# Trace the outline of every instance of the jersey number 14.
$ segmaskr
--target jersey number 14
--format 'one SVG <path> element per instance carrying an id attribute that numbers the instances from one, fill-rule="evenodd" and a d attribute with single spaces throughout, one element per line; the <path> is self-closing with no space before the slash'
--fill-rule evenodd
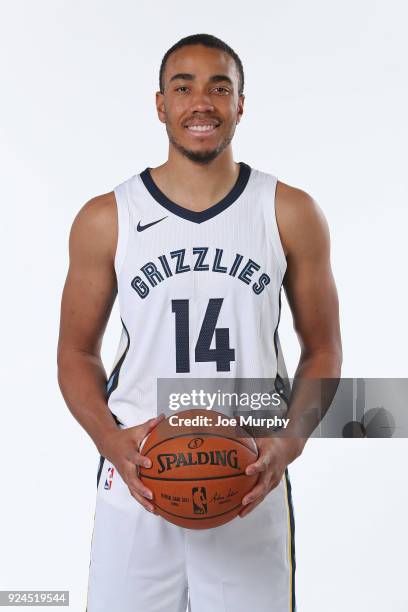
<path id="1" fill-rule="evenodd" d="M 216 299 L 212 297 L 208 304 L 195 348 L 195 362 L 215 362 L 217 371 L 225 372 L 230 371 L 230 365 L 231 361 L 235 361 L 235 350 L 229 346 L 229 328 L 216 328 L 218 318 L 223 301 L 223 298 Z M 190 345 L 189 322 L 189 299 L 180 299 L 178 300 L 172 300 L 172 311 L 175 315 L 176 368 L 176 373 L 186 373 L 190 372 L 190 354 L 189 349 Z M 215 349 L 210 347 L 215 332 Z"/>

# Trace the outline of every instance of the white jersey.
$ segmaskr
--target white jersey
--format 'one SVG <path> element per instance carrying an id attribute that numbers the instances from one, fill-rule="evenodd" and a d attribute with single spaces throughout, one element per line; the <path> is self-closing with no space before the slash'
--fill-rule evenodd
<path id="1" fill-rule="evenodd" d="M 187 386 L 189 378 L 226 379 L 268 378 L 276 389 L 287 376 L 281 354 L 277 330 L 280 316 L 280 297 L 286 262 L 279 235 L 275 214 L 276 177 L 241 164 L 237 182 L 225 198 L 204 212 L 193 212 L 170 201 L 154 184 L 148 168 L 115 188 L 119 222 L 118 244 L 115 260 L 120 311 L 123 329 L 115 365 L 107 386 L 109 407 L 120 427 L 136 426 L 166 409 L 157 405 L 156 388 L 158 378 L 169 378 Z M 134 498 L 114 465 L 101 455 L 97 477 L 97 496 L 88 587 L 88 612 L 187 612 L 248 612 L 295 612 L 295 573 L 294 518 L 288 469 L 279 483 L 249 515 L 213 529 L 196 530 L 184 529 L 146 511 Z"/>
<path id="2" fill-rule="evenodd" d="M 148 168 L 115 187 L 119 227 L 115 266 L 117 278 L 119 306 L 123 327 L 115 365 L 107 385 L 109 408 L 123 426 L 134 426 L 157 414 L 157 379 L 184 377 L 213 379 L 219 377 L 271 379 L 275 385 L 287 376 L 277 331 L 280 317 L 282 281 L 286 270 L 286 261 L 279 234 L 275 211 L 276 176 L 251 168 L 241 161 L 239 176 L 231 191 L 220 201 L 206 210 L 199 212 L 189 210 L 171 201 L 154 183 Z"/>

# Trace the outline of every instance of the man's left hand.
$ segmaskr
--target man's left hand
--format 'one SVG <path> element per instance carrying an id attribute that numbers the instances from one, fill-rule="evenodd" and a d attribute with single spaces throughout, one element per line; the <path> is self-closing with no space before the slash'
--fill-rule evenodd
<path id="1" fill-rule="evenodd" d="M 258 449 L 259 454 L 256 462 L 247 466 L 245 471 L 247 475 L 251 475 L 259 473 L 258 481 L 252 490 L 246 494 L 242 501 L 244 507 L 238 515 L 242 518 L 246 517 L 266 496 L 271 491 L 278 485 L 281 480 L 287 466 L 301 454 L 305 441 L 299 438 L 287 438 L 276 437 L 272 438 L 261 438 L 255 439 Z"/>

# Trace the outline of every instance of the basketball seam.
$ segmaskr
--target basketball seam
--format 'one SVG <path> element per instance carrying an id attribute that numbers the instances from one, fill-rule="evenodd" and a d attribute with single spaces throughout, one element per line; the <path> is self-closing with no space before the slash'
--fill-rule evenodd
<path id="1" fill-rule="evenodd" d="M 247 449 L 255 455 L 258 455 L 257 451 L 254 450 L 242 442 L 235 438 L 227 436 L 224 436 L 220 434 L 216 434 L 211 432 L 194 432 L 187 434 L 188 433 L 180 434 L 176 435 L 165 439 L 158 442 L 148 449 L 144 454 L 145 457 L 152 450 L 163 443 L 170 440 L 177 439 L 184 437 L 194 437 L 194 438 L 202 436 L 218 438 L 230 440 L 235 442 Z M 249 435 L 249 439 L 252 439 Z"/>
<path id="2" fill-rule="evenodd" d="M 212 520 L 221 516 L 223 516 L 232 512 L 241 506 L 243 504 L 239 504 L 230 509 L 229 510 L 219 514 L 205 517 L 204 518 L 198 517 L 187 517 L 183 515 L 179 515 L 168 511 L 163 508 L 156 503 L 155 502 L 155 506 L 167 514 L 180 518 L 186 521 L 193 520 L 197 521 L 208 520 Z"/>
<path id="3" fill-rule="evenodd" d="M 193 477 L 195 478 L 164 478 L 153 476 L 149 476 L 144 473 L 140 472 L 140 476 L 148 479 L 155 480 L 167 481 L 171 482 L 186 481 L 190 481 L 192 482 L 200 480 L 214 480 L 230 478 L 235 478 L 241 476 L 249 476 L 245 472 L 241 472 L 237 474 L 231 474 L 219 476 Z M 202 465 L 207 465 L 206 463 Z"/>

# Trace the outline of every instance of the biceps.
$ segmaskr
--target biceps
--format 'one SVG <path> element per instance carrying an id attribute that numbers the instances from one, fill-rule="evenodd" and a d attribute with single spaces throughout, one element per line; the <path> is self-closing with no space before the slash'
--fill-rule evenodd
<path id="1" fill-rule="evenodd" d="M 300 263 L 288 272 L 285 287 L 287 297 L 293 316 L 294 326 L 300 342 L 302 350 L 306 352 L 330 351 L 338 346 L 340 336 L 339 321 L 339 308 L 337 291 L 329 260 L 325 258 L 319 261 L 305 261 Z"/>
<path id="2" fill-rule="evenodd" d="M 81 350 L 92 353 L 99 354 L 102 339 L 116 296 L 116 284 L 114 272 L 107 267 L 89 265 L 87 267 L 71 265 L 67 277 L 62 296 L 60 329 L 59 348 Z"/>

